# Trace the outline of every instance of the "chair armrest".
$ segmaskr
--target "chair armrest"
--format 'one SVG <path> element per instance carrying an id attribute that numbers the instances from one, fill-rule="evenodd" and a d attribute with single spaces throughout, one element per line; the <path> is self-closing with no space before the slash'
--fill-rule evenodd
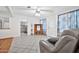
<path id="1" fill-rule="evenodd" d="M 53 44 L 54 44 L 60 39 L 57 37 L 52 37 L 48 39 L 49 42 Z"/>
<path id="2" fill-rule="evenodd" d="M 51 52 L 54 47 L 54 45 L 47 41 L 43 40 L 42 39 L 39 43 L 40 45 L 40 49 L 44 50 L 41 48 L 43 48 L 49 52 Z"/>

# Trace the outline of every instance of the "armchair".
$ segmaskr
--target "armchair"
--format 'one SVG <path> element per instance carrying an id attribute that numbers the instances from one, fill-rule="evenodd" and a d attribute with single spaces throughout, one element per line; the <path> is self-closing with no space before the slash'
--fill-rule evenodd
<path id="1" fill-rule="evenodd" d="M 46 41 L 45 40 L 41 40 L 39 43 L 40 47 L 40 52 L 43 53 L 70 53 L 75 52 L 75 51 L 78 46 L 79 32 L 79 31 L 73 30 L 65 30 L 65 32 L 64 30 L 59 38 L 51 38 Z"/>

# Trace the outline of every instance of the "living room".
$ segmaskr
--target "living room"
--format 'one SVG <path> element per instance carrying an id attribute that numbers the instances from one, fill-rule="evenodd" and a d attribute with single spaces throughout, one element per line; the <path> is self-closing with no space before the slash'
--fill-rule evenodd
<path id="1" fill-rule="evenodd" d="M 53 51 L 53 47 L 52 43 L 49 43 L 48 40 L 52 38 L 52 40 L 54 40 L 53 37 L 62 37 L 59 35 L 63 35 L 59 33 L 61 33 L 65 31 L 63 30 L 78 29 L 78 18 L 79 20 L 78 16 L 79 12 L 78 13 L 79 6 L 0 6 L 0 37 L 1 41 L 0 39 L 1 47 L 0 52 L 5 53 L 3 52 L 14 53 L 38 53 L 43 52 L 50 53 L 51 51 L 50 51 L 51 49 L 50 48 L 52 47 L 52 51 L 53 52 L 57 52 L 58 51 Z M 73 43 L 71 49 L 67 47 L 66 48 L 65 46 L 65 51 L 63 48 L 63 53 L 69 52 L 68 53 L 74 52 L 73 49 L 75 49 L 76 45 L 78 41 L 74 43 L 74 46 Z M 50 47 L 49 47 L 44 44 L 49 44 Z M 65 43 L 60 42 L 63 43 L 60 45 L 62 46 L 62 44 L 65 45 L 63 44 Z M 41 47 L 44 46 L 45 46 L 45 48 Z M 72 33 L 70 32 L 68 31 L 68 33 Z M 46 49 L 47 47 L 47 51 Z M 67 51 L 66 49 L 67 48 Z M 45 52 L 44 50 L 45 49 Z M 62 53 L 62 50 L 61 51 Z"/>

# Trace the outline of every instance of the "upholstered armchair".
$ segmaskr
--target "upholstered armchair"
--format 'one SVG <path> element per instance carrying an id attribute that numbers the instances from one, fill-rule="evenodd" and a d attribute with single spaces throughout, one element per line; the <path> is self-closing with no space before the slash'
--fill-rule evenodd
<path id="1" fill-rule="evenodd" d="M 67 30 L 63 31 L 60 37 L 55 37 L 57 38 L 54 37 L 50 38 L 47 40 L 42 40 L 39 42 L 40 48 L 40 52 L 43 53 L 70 53 L 75 52 L 78 46 L 79 46 L 78 42 L 79 36 L 79 30 L 75 30 L 77 29 L 73 30 Z"/>

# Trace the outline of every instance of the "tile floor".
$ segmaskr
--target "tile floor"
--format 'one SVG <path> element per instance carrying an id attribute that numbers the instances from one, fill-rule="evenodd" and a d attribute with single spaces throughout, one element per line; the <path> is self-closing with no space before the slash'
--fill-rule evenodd
<path id="1" fill-rule="evenodd" d="M 42 36 L 37 35 L 35 36 L 36 35 L 27 36 L 26 34 L 22 34 L 21 37 L 18 37 L 14 38 L 14 39 L 11 46 L 9 53 L 39 53 L 40 52 L 39 47 L 39 41 L 42 40 L 46 40 L 47 38 L 47 37 L 42 35 Z"/>

